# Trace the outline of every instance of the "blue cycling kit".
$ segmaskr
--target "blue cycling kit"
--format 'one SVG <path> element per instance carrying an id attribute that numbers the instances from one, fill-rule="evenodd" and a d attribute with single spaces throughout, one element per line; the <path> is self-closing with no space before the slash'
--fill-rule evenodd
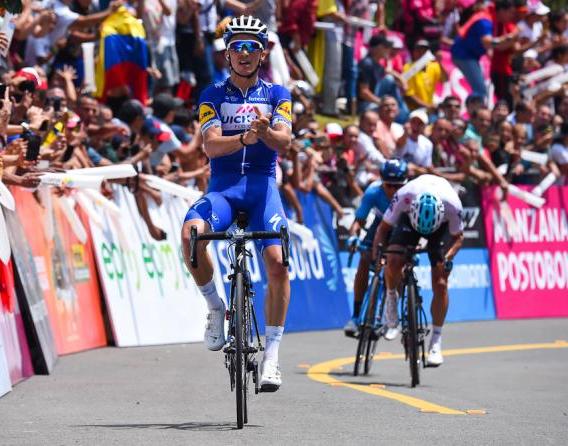
<path id="1" fill-rule="evenodd" d="M 278 231 L 282 225 L 288 226 L 275 179 L 277 152 L 259 140 L 256 144 L 250 145 L 232 154 L 211 159 L 211 177 L 208 192 L 189 209 L 184 221 L 199 219 L 207 221 L 213 231 L 223 231 L 229 228 L 235 217 L 237 211 L 246 211 L 249 217 L 249 229 L 255 231 Z M 261 80 L 244 92 L 235 86 L 228 79 L 204 89 L 199 102 L 199 118 L 203 135 L 212 127 L 221 127 L 223 137 L 242 133 L 250 128 L 250 123 L 257 118 L 254 108 L 258 108 L 264 115 L 271 114 L 271 127 L 280 122 L 291 128 L 291 95 L 283 86 L 271 84 Z M 262 248 L 280 243 L 279 239 L 261 241 Z"/>
<path id="2" fill-rule="evenodd" d="M 355 216 L 357 220 L 365 221 L 370 211 L 374 208 L 376 217 L 371 225 L 368 229 L 366 234 L 359 248 L 362 251 L 370 251 L 372 247 L 372 243 L 377 229 L 382 219 L 384 212 L 386 212 L 390 202 L 382 186 L 382 181 L 375 181 L 366 189 L 360 205 L 356 211 Z"/>

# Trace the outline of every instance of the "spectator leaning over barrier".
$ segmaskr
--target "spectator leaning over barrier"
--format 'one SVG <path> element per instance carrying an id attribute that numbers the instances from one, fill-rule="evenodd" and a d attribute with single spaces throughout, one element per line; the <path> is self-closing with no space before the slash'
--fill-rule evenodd
<path id="1" fill-rule="evenodd" d="M 450 121 L 444 118 L 440 118 L 433 124 L 431 134 L 429 138 L 433 145 L 432 160 L 432 167 L 426 170 L 429 173 L 434 174 L 442 177 L 452 182 L 461 183 L 465 181 L 466 175 L 463 171 L 459 171 L 458 168 L 463 162 L 463 156 L 460 152 L 459 144 L 454 141 L 451 136 L 452 130 L 452 125 Z"/>

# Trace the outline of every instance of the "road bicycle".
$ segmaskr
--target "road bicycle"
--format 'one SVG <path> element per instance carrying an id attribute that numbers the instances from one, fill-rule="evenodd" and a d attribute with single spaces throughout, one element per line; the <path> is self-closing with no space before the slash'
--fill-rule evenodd
<path id="1" fill-rule="evenodd" d="M 383 315 L 386 290 L 384 284 L 384 277 L 382 267 L 382 263 L 372 271 L 373 276 L 365 294 L 361 307 L 357 323 L 358 328 L 356 336 L 358 340 L 353 372 L 354 376 L 359 376 L 361 369 L 361 365 L 363 365 L 363 374 L 368 375 L 371 369 L 376 349 L 377 344 L 383 333 Z M 353 249 L 348 260 L 348 266 L 351 267 Z"/>
<path id="2" fill-rule="evenodd" d="M 403 270 L 402 289 L 400 301 L 400 308 L 402 331 L 401 341 L 403 345 L 405 353 L 405 358 L 409 363 L 411 379 L 411 387 L 414 387 L 420 383 L 420 364 L 424 368 L 426 367 L 425 354 L 425 340 L 429 333 L 428 322 L 427 317 L 422 305 L 423 301 L 414 268 L 418 265 L 418 254 L 427 250 L 408 247 L 402 250 L 383 250 L 382 254 L 392 254 L 405 256 L 405 265 Z"/>
<path id="3" fill-rule="evenodd" d="M 231 283 L 230 290 L 230 299 L 227 311 L 228 326 L 225 346 L 223 350 L 225 354 L 225 365 L 229 373 L 231 391 L 235 391 L 236 397 L 237 429 L 242 429 L 244 424 L 248 424 L 247 396 L 251 377 L 254 384 L 255 394 L 259 393 L 259 382 L 258 363 L 256 357 L 257 353 L 264 350 L 261 340 L 253 302 L 254 293 L 250 275 L 247 265 L 247 259 L 253 256 L 246 246 L 247 241 L 252 241 L 266 239 L 280 239 L 282 244 L 282 253 L 283 265 L 287 267 L 289 263 L 289 234 L 286 226 L 281 226 L 280 232 L 260 231 L 245 232 L 248 225 L 248 216 L 243 212 L 238 212 L 236 220 L 236 230 L 223 232 L 212 232 L 198 235 L 196 226 L 191 227 L 190 248 L 190 260 L 193 268 L 197 268 L 198 262 L 196 254 L 196 246 L 198 241 L 214 240 L 226 240 L 229 244 L 227 250 L 229 254 L 231 273 L 229 277 Z"/>

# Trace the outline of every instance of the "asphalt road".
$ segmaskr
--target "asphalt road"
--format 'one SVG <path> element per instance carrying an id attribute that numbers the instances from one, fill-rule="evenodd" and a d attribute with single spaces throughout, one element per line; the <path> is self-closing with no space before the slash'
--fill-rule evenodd
<path id="1" fill-rule="evenodd" d="M 396 355 L 402 352 L 400 342 L 380 343 L 379 356 L 369 377 L 353 378 L 348 358 L 354 353 L 356 343 L 337 330 L 285 335 L 281 351 L 284 385 L 277 393 L 252 396 L 249 413 L 250 425 L 241 431 L 235 429 L 233 394 L 229 392 L 227 375 L 222 363 L 222 354 L 207 352 L 201 344 L 122 349 L 108 348 L 62 357 L 52 376 L 36 376 L 16 386 L 12 392 L 0 399 L 0 445 L 115 445 L 264 444 L 371 444 L 512 444 L 519 445 L 568 444 L 568 341 L 568 327 L 568 319 L 450 324 L 444 330 L 445 363 L 441 368 L 422 370 L 422 386 L 411 390 L 407 364 Z"/>

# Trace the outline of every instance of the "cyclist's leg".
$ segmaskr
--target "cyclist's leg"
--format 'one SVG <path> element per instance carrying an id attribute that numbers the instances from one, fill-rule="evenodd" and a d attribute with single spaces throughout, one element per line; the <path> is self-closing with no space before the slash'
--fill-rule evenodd
<path id="1" fill-rule="evenodd" d="M 431 306 L 431 312 L 433 324 L 433 329 L 429 347 L 428 364 L 436 366 L 441 365 L 443 361 L 441 345 L 442 331 L 449 304 L 448 285 L 449 272 L 446 272 L 444 268 L 444 258 L 450 238 L 447 222 L 428 238 L 428 254 L 431 266 L 432 276 L 432 280 L 433 298 Z"/>
<path id="2" fill-rule="evenodd" d="M 209 192 L 191 206 L 186 215 L 182 229 L 182 245 L 184 258 L 186 265 L 194 278 L 195 282 L 199 286 L 205 285 L 211 281 L 213 277 L 213 263 L 206 249 L 209 242 L 205 241 L 197 243 L 197 256 L 199 260 L 198 269 L 191 266 L 189 249 L 190 231 L 192 226 L 196 226 L 198 233 L 207 233 L 212 231 L 222 231 L 227 229 L 231 224 L 234 218 L 234 212 L 230 204 L 220 192 Z"/>
<path id="3" fill-rule="evenodd" d="M 370 269 L 372 250 L 372 245 L 378 225 L 380 224 L 381 218 L 376 217 L 369 228 L 359 248 L 360 254 L 361 255 L 354 282 L 354 305 L 353 318 L 358 318 L 359 316 L 361 305 L 366 291 L 368 287 L 369 269 Z"/>
<path id="4" fill-rule="evenodd" d="M 398 334 L 398 318 L 397 303 L 405 259 L 403 255 L 393 254 L 388 254 L 385 272 L 386 291 L 386 324 L 389 329 L 385 335 L 385 339 L 390 340 L 394 339 Z M 407 215 L 403 215 L 393 230 L 389 240 L 388 250 L 402 250 L 408 246 L 416 246 L 420 238 L 420 236 L 411 226 Z"/>
<path id="5" fill-rule="evenodd" d="M 284 325 L 290 299 L 290 286 L 288 269 L 282 265 L 281 241 L 277 238 L 260 242 L 263 257 L 268 278 L 268 292 L 265 300 L 266 338 L 266 344 L 263 361 L 263 368 L 260 384 L 264 390 L 275 390 L 281 385 L 281 378 L 278 366 L 278 352 L 284 329 Z M 287 226 L 287 220 L 282 205 L 275 180 L 271 178 L 261 180 L 256 186 L 257 190 L 262 189 L 263 193 L 256 197 L 252 197 L 248 205 L 250 227 L 252 231 L 258 230 L 263 231 L 279 231 L 282 225 Z"/>
<path id="6" fill-rule="evenodd" d="M 225 304 L 218 293 L 213 276 L 213 263 L 206 249 L 208 242 L 198 242 L 197 247 L 198 268 L 192 268 L 189 249 L 191 227 L 196 226 L 199 233 L 205 233 L 214 230 L 222 231 L 229 227 L 233 219 L 233 211 L 228 201 L 219 192 L 210 192 L 195 203 L 188 211 L 182 229 L 182 243 L 184 259 L 187 266 L 206 301 L 210 312 L 207 317 L 208 321 L 204 336 L 205 343 L 208 349 L 213 351 L 220 350 L 225 342 L 224 330 L 225 310 Z"/>

